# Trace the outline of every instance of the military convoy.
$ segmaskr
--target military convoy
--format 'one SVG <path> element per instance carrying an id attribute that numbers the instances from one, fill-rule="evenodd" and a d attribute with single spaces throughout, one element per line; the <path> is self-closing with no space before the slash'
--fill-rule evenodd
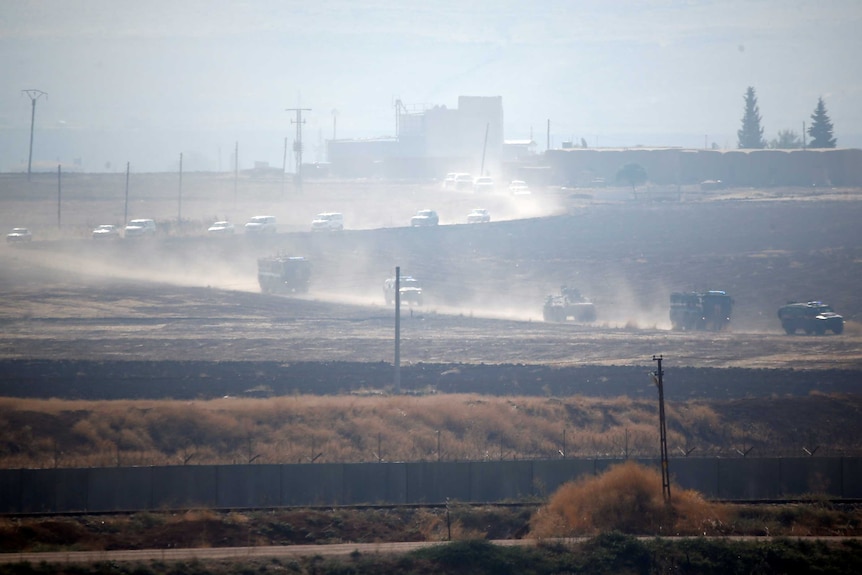
<path id="1" fill-rule="evenodd" d="M 547 296 L 543 307 L 543 317 L 546 322 L 564 322 L 570 318 L 577 322 L 589 323 L 596 320 L 596 310 L 594 304 L 586 298 L 576 289 L 563 285 L 559 295 L 552 294 Z"/>
<path id="2" fill-rule="evenodd" d="M 400 302 L 410 305 L 422 306 L 423 301 L 423 293 L 422 288 L 418 280 L 411 276 L 400 276 L 398 288 Z M 390 305 L 394 303 L 395 297 L 396 282 L 395 278 L 389 278 L 384 281 L 383 292 L 386 305 Z"/>
<path id="3" fill-rule="evenodd" d="M 682 330 L 686 331 L 699 330 L 721 331 L 727 328 L 731 320 L 733 300 L 725 291 L 712 290 L 704 292 L 675 292 L 670 295 L 670 319 L 673 330 Z"/>
<path id="4" fill-rule="evenodd" d="M 819 301 L 810 301 L 808 302 L 790 302 L 778 309 L 778 315 L 783 328 L 788 335 L 794 334 L 797 330 L 801 330 L 805 333 L 822 335 L 828 330 L 836 334 L 844 333 L 844 320 L 842 316 L 836 313 L 830 306 Z"/>
<path id="5" fill-rule="evenodd" d="M 258 259 L 258 279 L 262 293 L 304 293 L 308 291 L 312 266 L 310 261 L 303 257 L 278 255 Z"/>
<path id="6" fill-rule="evenodd" d="M 670 319 L 673 331 L 723 331 L 730 325 L 734 299 L 724 291 L 711 290 L 703 292 L 674 292 L 670 294 Z M 300 256 L 278 255 L 258 258 L 258 282 L 263 293 L 306 293 L 309 288 L 312 266 L 310 260 Z M 786 334 L 794 334 L 800 330 L 807 334 L 823 334 L 829 331 L 840 335 L 844 330 L 844 318 L 833 311 L 832 307 L 820 301 L 789 302 L 778 310 L 778 317 Z M 576 289 L 563 285 L 559 294 L 548 295 L 543 306 L 543 319 L 548 322 L 564 322 L 570 319 L 584 323 L 594 322 L 597 316 L 595 305 Z M 411 276 L 401 276 L 398 287 L 402 304 L 420 307 L 423 303 L 423 290 L 418 280 Z M 383 284 L 384 300 L 388 306 L 395 302 L 396 278 L 387 278 Z"/>

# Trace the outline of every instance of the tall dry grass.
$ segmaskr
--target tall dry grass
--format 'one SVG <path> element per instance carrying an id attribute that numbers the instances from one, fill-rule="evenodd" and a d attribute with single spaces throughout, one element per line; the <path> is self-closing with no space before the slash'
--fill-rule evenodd
<path id="1" fill-rule="evenodd" d="M 567 457 L 657 457 L 659 449 L 657 402 L 624 398 L 587 398 L 492 397 L 466 394 L 417 396 L 287 396 L 265 399 L 225 399 L 193 401 L 156 400 L 80 401 L 0 398 L 0 466 L 7 468 L 238 463 L 354 462 L 442 460 L 487 460 Z M 687 402 L 667 405 L 668 447 L 676 454 L 697 447 L 698 454 L 720 452 L 734 454 L 735 447 L 756 444 L 764 449 L 777 440 L 774 429 L 764 422 L 722 418 L 710 403 Z M 843 406 L 847 398 L 819 398 Z M 842 425 L 833 417 L 829 425 Z"/>
<path id="2" fill-rule="evenodd" d="M 592 535 L 604 532 L 617 531 L 631 534 L 708 535 L 721 533 L 731 514 L 729 507 L 705 501 L 697 492 L 671 485 L 671 506 L 666 505 L 663 498 L 662 479 L 659 471 L 630 461 L 612 467 L 602 475 L 589 477 L 562 485 L 531 519 L 531 534 L 538 538 Z"/>

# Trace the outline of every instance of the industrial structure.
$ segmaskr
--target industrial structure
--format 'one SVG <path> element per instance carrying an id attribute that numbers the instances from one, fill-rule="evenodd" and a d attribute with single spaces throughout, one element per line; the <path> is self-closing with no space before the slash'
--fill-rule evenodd
<path id="1" fill-rule="evenodd" d="M 305 173 L 351 178 L 356 177 L 442 179 L 446 173 L 461 172 L 474 176 L 490 176 L 497 181 L 525 180 L 532 186 L 592 187 L 615 183 L 619 169 L 626 164 L 637 164 L 643 167 L 650 185 L 676 188 L 694 185 L 708 189 L 745 186 L 823 186 L 850 187 L 862 185 L 862 149 L 692 149 L 672 147 L 591 148 L 565 141 L 561 148 L 550 148 L 539 154 L 534 139 L 508 140 L 504 139 L 504 118 L 502 96 L 459 96 L 456 109 L 441 105 L 409 105 L 398 99 L 395 103 L 395 136 L 366 139 L 332 139 L 327 142 L 328 163 L 324 169 L 315 165 L 304 166 Z"/>
<path id="2" fill-rule="evenodd" d="M 395 106 L 395 136 L 386 138 L 329 140 L 327 154 L 332 174 L 345 177 L 434 178 L 449 172 L 458 171 L 479 175 L 496 175 L 500 173 L 504 145 L 502 96 L 487 97 L 459 96 L 457 108 L 435 105 L 408 105 L 397 99 Z"/>

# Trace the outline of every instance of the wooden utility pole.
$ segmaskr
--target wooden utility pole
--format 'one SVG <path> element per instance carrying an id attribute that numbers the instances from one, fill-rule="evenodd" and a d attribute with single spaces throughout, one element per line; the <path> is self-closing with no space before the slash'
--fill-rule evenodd
<path id="1" fill-rule="evenodd" d="M 286 136 L 284 139 L 283 157 L 283 161 L 281 179 L 281 194 L 283 198 L 284 192 L 284 184 L 287 165 L 288 138 Z"/>
<path id="2" fill-rule="evenodd" d="M 183 174 L 183 154 L 181 151 L 179 158 L 179 177 L 178 200 L 178 231 L 182 225 L 181 209 L 182 203 L 182 196 Z"/>
<path id="3" fill-rule="evenodd" d="M 30 138 L 28 162 L 28 182 L 31 177 L 32 158 L 34 131 L 35 113 L 37 99 L 44 95 L 47 98 L 48 93 L 35 89 L 26 89 L 21 91 L 26 94 L 31 100 L 31 117 Z"/>
<path id="4" fill-rule="evenodd" d="M 665 408 L 664 410 L 662 355 L 657 356 L 653 355 L 652 359 L 657 362 L 657 370 L 652 374 L 654 382 L 658 388 L 659 402 L 660 435 L 661 457 L 662 481 L 663 496 L 665 504 L 670 505 L 671 499 L 667 445 Z"/>
<path id="5" fill-rule="evenodd" d="M 61 166 L 62 165 L 58 164 L 57 171 L 57 180 L 58 184 L 57 195 L 57 219 L 58 229 L 62 228 L 61 227 Z"/>
<path id="6" fill-rule="evenodd" d="M 123 224 L 125 225 L 128 221 L 128 210 L 129 188 L 129 178 L 130 162 L 127 161 L 126 171 L 125 186 L 125 192 L 124 213 Z"/>
<path id="7" fill-rule="evenodd" d="M 238 141 L 236 141 L 235 144 L 234 160 L 235 158 L 234 167 L 234 209 L 235 211 L 237 206 L 238 184 Z"/>
<path id="8" fill-rule="evenodd" d="M 400 266 L 396 266 L 395 271 L 395 340 L 394 363 L 394 385 L 396 393 L 400 393 L 401 389 L 400 354 Z"/>

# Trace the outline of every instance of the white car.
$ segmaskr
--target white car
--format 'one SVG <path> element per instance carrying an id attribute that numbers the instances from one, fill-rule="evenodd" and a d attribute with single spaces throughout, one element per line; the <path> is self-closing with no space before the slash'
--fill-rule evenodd
<path id="1" fill-rule="evenodd" d="M 456 183 L 457 173 L 448 173 L 445 177 L 443 181 L 443 186 L 442 184 L 443 189 L 447 189 L 452 190 L 456 188 Z"/>
<path id="2" fill-rule="evenodd" d="M 233 235 L 235 232 L 235 225 L 228 221 L 216 221 L 208 228 L 207 232 L 211 235 Z"/>
<path id="3" fill-rule="evenodd" d="M 13 228 L 10 233 L 7 234 L 6 238 L 8 243 L 15 243 L 30 242 L 32 239 L 32 235 L 28 228 Z"/>
<path id="4" fill-rule="evenodd" d="M 424 209 L 418 211 L 410 220 L 411 227 L 434 226 L 438 225 L 439 221 L 438 215 L 435 210 Z"/>
<path id="5" fill-rule="evenodd" d="M 473 191 L 479 193 L 493 192 L 495 187 L 494 181 L 491 177 L 483 176 L 475 179 L 473 183 Z"/>
<path id="6" fill-rule="evenodd" d="M 509 191 L 514 195 L 530 195 L 531 193 L 530 189 L 525 181 L 517 180 L 513 180 L 509 186 Z"/>
<path id="7" fill-rule="evenodd" d="M 476 208 L 472 210 L 467 216 L 467 223 L 486 223 L 490 222 L 490 215 L 487 209 Z"/>
<path id="8" fill-rule="evenodd" d="M 156 231 L 156 225 L 154 219 L 133 219 L 124 227 L 124 234 L 126 238 L 147 237 L 151 237 L 155 235 Z"/>
<path id="9" fill-rule="evenodd" d="M 276 218 L 273 216 L 265 215 L 253 216 L 244 226 L 245 233 L 252 235 L 261 235 L 276 234 Z"/>
<path id="10" fill-rule="evenodd" d="M 120 231 L 117 226 L 110 224 L 103 224 L 105 225 L 100 225 L 93 229 L 91 234 L 93 239 L 102 240 L 109 240 L 118 239 L 120 236 Z"/>
<path id="11" fill-rule="evenodd" d="M 459 173 L 455 175 L 454 185 L 455 189 L 460 190 L 470 190 L 473 184 L 473 179 L 471 174 L 465 173 Z"/>
<path id="12" fill-rule="evenodd" d="M 339 231 L 343 230 L 343 214 L 335 212 L 326 212 L 317 214 L 311 223 L 311 231 Z"/>

